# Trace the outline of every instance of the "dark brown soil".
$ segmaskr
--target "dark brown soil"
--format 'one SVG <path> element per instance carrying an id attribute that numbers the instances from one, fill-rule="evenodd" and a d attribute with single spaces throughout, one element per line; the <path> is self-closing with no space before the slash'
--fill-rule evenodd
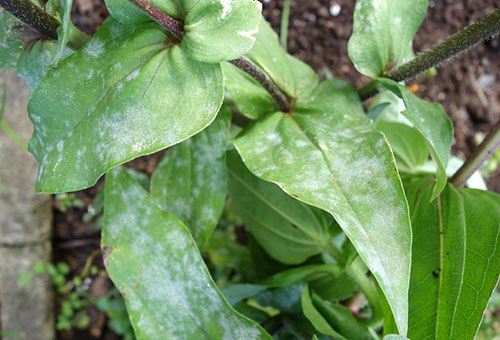
<path id="1" fill-rule="evenodd" d="M 424 98 L 441 103 L 454 122 L 456 136 L 452 152 L 462 158 L 470 155 L 476 146 L 475 136 L 479 132 L 485 133 L 494 122 L 500 118 L 500 39 L 496 38 L 479 46 L 439 69 L 436 77 L 418 82 L 418 94 Z M 355 0 L 292 0 L 288 47 L 291 53 L 309 64 L 320 74 L 325 67 L 336 77 L 350 81 L 358 88 L 367 83 L 368 79 L 360 75 L 354 68 L 347 55 L 347 43 L 352 31 L 352 18 Z M 430 0 L 430 8 L 425 21 L 415 39 L 415 51 L 423 51 L 464 26 L 476 21 L 496 8 L 500 8 L 500 0 Z M 92 221 L 87 223 L 82 222 L 84 209 L 71 208 L 65 214 L 55 209 L 55 261 L 67 261 L 76 275 L 80 273 L 88 256 L 99 247 L 100 232 L 91 230 Z M 75 24 L 88 33 L 93 34 L 108 14 L 102 0 L 75 0 L 73 15 Z M 59 334 L 59 339 L 116 339 L 102 321 L 104 316 L 93 309 L 90 313 L 92 317 L 92 332 L 65 332 Z M 283 0 L 264 1 L 264 15 L 279 33 Z M 150 175 L 161 156 L 154 155 L 135 160 L 128 165 Z M 89 205 L 102 183 L 102 179 L 95 188 L 77 193 L 77 197 Z M 489 188 L 500 193 L 500 173 L 498 169 L 489 179 Z M 90 288 L 97 294 L 103 294 L 110 286 L 95 279 Z M 330 14 L 330 7 L 334 5 L 339 5 L 341 9 L 337 17 Z M 97 264 L 102 267 L 102 263 L 98 259 Z"/>

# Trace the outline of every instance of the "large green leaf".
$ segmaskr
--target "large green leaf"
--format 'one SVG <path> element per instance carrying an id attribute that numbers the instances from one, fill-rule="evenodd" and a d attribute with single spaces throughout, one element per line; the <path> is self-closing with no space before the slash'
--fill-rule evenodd
<path id="1" fill-rule="evenodd" d="M 222 108 L 218 117 L 208 128 L 191 138 L 171 148 L 160 163 L 153 174 L 151 184 L 151 193 L 153 197 L 157 198 L 163 208 L 174 214 L 188 226 L 199 247 L 203 247 L 216 226 L 224 207 L 227 191 L 226 151 L 229 138 L 229 124 L 231 113 L 228 108 Z"/>
<path id="2" fill-rule="evenodd" d="M 434 202 L 428 203 L 433 191 L 428 178 L 422 177 L 406 181 L 408 194 L 412 207 L 412 218 L 414 235 L 410 292 L 409 339 L 473 339 L 478 329 L 482 316 L 490 297 L 498 282 L 500 271 L 500 247 L 498 247 L 500 232 L 500 196 L 489 192 L 470 189 L 455 189 L 451 184 L 447 185 L 441 195 Z"/>
<path id="3" fill-rule="evenodd" d="M 258 325 L 234 311 L 217 288 L 210 275 L 187 228 L 173 215 L 161 209 L 153 198 L 122 168 L 117 168 L 107 175 L 105 190 L 105 225 L 103 229 L 102 244 L 107 270 L 113 281 L 124 297 L 128 314 L 138 340 L 190 339 L 194 340 L 207 339 L 262 339 L 271 340 L 270 336 Z"/>
<path id="4" fill-rule="evenodd" d="M 246 226 L 252 233 L 268 254 L 280 262 L 291 264 L 298 264 L 304 262 L 308 257 L 320 253 L 325 243 L 329 242 L 331 237 L 326 223 L 319 218 L 320 213 L 317 209 L 302 203 L 288 196 L 274 184 L 263 181 L 252 174 L 245 166 L 236 152 L 228 152 L 229 188 L 231 207 L 243 220 Z"/>
<path id="5" fill-rule="evenodd" d="M 200 63 L 187 58 L 179 46 L 170 44 L 167 34 L 154 23 L 146 23 L 136 27 L 125 26 L 110 18 L 101 27 L 94 37 L 85 47 L 63 61 L 43 78 L 33 93 L 27 110 L 36 129 L 28 147 L 40 163 L 39 174 L 36 189 L 40 192 L 51 193 L 78 190 L 93 185 L 102 174 L 117 165 L 139 156 L 152 153 L 177 143 L 195 134 L 210 124 L 217 114 L 223 99 L 223 81 L 220 65 Z"/>
<path id="6" fill-rule="evenodd" d="M 429 151 L 436 165 L 437 171 L 437 179 L 431 199 L 435 199 L 444 188 L 447 181 L 446 169 L 448 164 L 453 136 L 453 126 L 452 122 L 440 104 L 427 102 L 421 99 L 410 91 L 405 87 L 389 79 L 377 79 L 378 84 L 387 88 L 393 92 L 401 98 L 407 109 L 401 112 L 409 121 L 422 135 L 426 140 Z"/>
<path id="7" fill-rule="evenodd" d="M 256 42 L 252 49 L 245 57 L 257 66 L 273 80 L 275 84 L 285 92 L 290 98 L 307 98 L 312 92 L 318 84 L 318 77 L 311 67 L 290 55 L 283 49 L 276 34 L 268 23 L 262 18 Z M 231 94 L 234 101 L 242 113 L 254 119 L 261 117 L 267 113 L 273 112 L 276 108 L 276 104 L 272 97 L 252 78 L 247 75 L 236 67 L 230 64 L 224 64 L 224 74 L 227 88 Z"/>
<path id="8" fill-rule="evenodd" d="M 237 58 L 248 52 L 253 46 L 258 31 L 262 7 L 260 2 L 256 0 L 151 0 L 151 2 L 160 8 L 163 12 L 184 23 L 184 32 L 182 40 L 182 48 L 187 55 L 196 60 L 207 62 L 218 62 Z M 118 20 L 126 24 L 139 23 L 151 20 L 133 5 L 124 0 L 106 0 L 107 7 L 112 15 Z"/>
<path id="9" fill-rule="evenodd" d="M 413 37 L 422 23 L 427 10 L 428 0 L 357 0 L 354 16 L 353 33 L 349 41 L 348 48 L 349 56 L 358 71 L 373 78 L 381 75 L 394 64 L 399 65 L 413 58 Z"/>
<path id="10" fill-rule="evenodd" d="M 411 230 L 407 203 L 390 148 L 382 134 L 377 131 L 365 114 L 359 98 L 354 88 L 341 80 L 328 80 L 317 87 L 308 100 L 299 101 L 292 114 L 277 112 L 266 116 L 247 128 L 234 142 L 245 163 L 253 173 L 265 180 L 277 183 L 288 193 L 300 200 L 330 212 L 335 218 L 379 282 L 394 312 L 400 332 L 406 334 L 408 309 L 408 294 L 411 254 Z"/>

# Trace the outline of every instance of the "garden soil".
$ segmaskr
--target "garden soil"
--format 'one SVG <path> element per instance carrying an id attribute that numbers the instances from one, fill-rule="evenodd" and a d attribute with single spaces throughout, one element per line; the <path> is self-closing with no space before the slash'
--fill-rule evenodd
<path id="1" fill-rule="evenodd" d="M 418 81 L 412 88 L 424 99 L 441 103 L 454 122 L 455 134 L 453 153 L 461 158 L 469 156 L 477 145 L 478 138 L 486 133 L 493 123 L 500 118 L 500 37 L 478 45 L 472 50 L 439 68 L 436 76 Z M 347 56 L 347 43 L 352 31 L 352 20 L 355 0 L 292 0 L 288 46 L 289 52 L 310 65 L 321 75 L 327 70 L 336 77 L 349 81 L 359 88 L 367 83 L 368 79 L 357 72 Z M 76 193 L 77 197 L 83 201 L 85 208 L 70 208 L 64 213 L 58 210 L 55 201 L 55 228 L 54 239 L 55 261 L 66 261 L 75 275 L 81 273 L 86 260 L 93 251 L 99 248 L 100 232 L 92 229 L 94 221 L 82 222 L 83 213 L 103 183 L 102 178 L 96 187 Z M 415 39 L 415 50 L 420 53 L 466 25 L 473 23 L 486 14 L 500 7 L 500 0 L 429 0 L 430 7 L 426 18 Z M 93 34 L 108 14 L 102 0 L 75 0 L 73 11 L 74 23 L 89 34 Z M 58 339 L 83 339 L 119 339 L 108 329 L 105 316 L 91 307 L 90 312 L 92 320 L 90 329 L 86 331 L 59 332 Z M 264 15 L 279 33 L 283 1 L 263 0 Z M 163 153 L 136 159 L 127 165 L 151 175 Z M 100 278 L 92 282 L 90 289 L 95 296 L 102 296 L 111 288 L 111 283 Z M 500 173 L 497 169 L 488 179 L 489 188 L 500 193 Z M 102 268 L 101 260 L 95 263 Z"/>

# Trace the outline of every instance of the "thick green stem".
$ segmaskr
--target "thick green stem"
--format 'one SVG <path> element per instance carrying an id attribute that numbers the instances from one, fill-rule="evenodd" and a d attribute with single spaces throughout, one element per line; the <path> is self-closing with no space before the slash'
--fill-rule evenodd
<path id="1" fill-rule="evenodd" d="M 59 21 L 34 4 L 31 0 L 0 0 L 0 5 L 6 10 L 12 14 L 24 23 L 40 32 L 41 33 L 53 39 L 58 39 L 57 29 L 60 25 Z"/>
<path id="2" fill-rule="evenodd" d="M 500 10 L 495 10 L 494 12 L 486 16 L 477 22 L 456 33 L 427 51 L 419 55 L 411 61 L 393 69 L 384 76 L 399 82 L 414 78 L 418 76 L 430 68 L 435 67 L 471 48 L 481 42 L 491 38 L 500 33 Z"/>
<path id="3" fill-rule="evenodd" d="M 228 61 L 247 73 L 264 87 L 272 96 L 276 101 L 282 111 L 289 112 L 291 104 L 288 98 L 261 70 L 244 58 L 239 58 L 234 60 Z M 128 0 L 140 9 L 163 27 L 180 41 L 182 40 L 183 31 L 183 27 L 181 23 L 172 18 L 167 14 L 162 11 L 149 0 Z"/>
<path id="4" fill-rule="evenodd" d="M 461 186 L 465 185 L 467 181 L 486 161 L 495 151 L 500 145 L 500 120 L 499 120 L 473 154 L 453 176 L 449 181 L 456 186 Z"/>

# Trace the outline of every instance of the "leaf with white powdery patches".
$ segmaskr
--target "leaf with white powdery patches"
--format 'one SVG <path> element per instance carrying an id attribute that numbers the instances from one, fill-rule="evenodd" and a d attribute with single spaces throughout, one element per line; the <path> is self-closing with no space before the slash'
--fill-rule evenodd
<path id="1" fill-rule="evenodd" d="M 399 65 L 413 58 L 413 37 L 422 23 L 428 7 L 428 0 L 357 0 L 354 14 L 353 33 L 348 44 L 348 50 L 349 56 L 358 71 L 372 78 L 382 75 L 392 64 Z"/>
<path id="2" fill-rule="evenodd" d="M 447 181 L 446 169 L 450 155 L 453 136 L 453 126 L 452 122 L 440 104 L 427 102 L 421 99 L 405 87 L 392 80 L 379 78 L 377 83 L 393 92 L 401 98 L 407 108 L 400 113 L 409 120 L 415 129 L 419 131 L 425 139 L 427 144 L 428 149 L 436 165 L 437 171 L 437 181 L 435 185 L 431 199 L 435 199 L 444 188 Z"/>
<path id="3" fill-rule="evenodd" d="M 106 175 L 105 196 L 105 211 L 102 243 L 107 270 L 111 278 L 124 297 L 128 314 L 138 340 L 153 340 L 176 339 L 181 340 L 226 339 L 272 340 L 270 336 L 257 324 L 234 311 L 217 288 L 208 271 L 194 241 L 185 225 L 173 215 L 161 209 L 153 198 L 122 168 L 117 168 Z"/>
<path id="4" fill-rule="evenodd" d="M 407 203 L 390 148 L 383 135 L 377 131 L 365 114 L 359 98 L 354 88 L 341 80 L 329 80 L 319 85 L 307 101 L 299 102 L 291 114 L 277 112 L 264 117 L 245 130 L 234 142 L 244 162 L 253 173 L 265 180 L 277 183 L 289 194 L 307 203 L 325 210 L 333 215 L 374 275 L 387 297 L 396 319 L 400 332 L 405 335 L 407 328 L 408 300 L 411 254 L 411 230 Z"/>
<path id="5" fill-rule="evenodd" d="M 218 117 L 209 127 L 193 137 L 171 148 L 160 163 L 153 174 L 151 182 L 151 193 L 153 197 L 157 198 L 163 208 L 174 214 L 188 226 L 194 238 L 201 249 L 212 233 L 217 224 L 225 204 L 227 188 L 226 151 L 229 138 L 229 127 L 231 112 L 228 108 L 223 106 Z"/>
<path id="6" fill-rule="evenodd" d="M 182 39 L 182 47 L 185 53 L 193 59 L 205 62 L 219 62 L 239 58 L 250 50 L 254 44 L 259 27 L 262 6 L 260 2 L 255 0 L 151 0 L 152 3 L 169 16 L 184 23 L 184 31 Z M 149 18 L 133 5 L 124 0 L 106 0 L 107 7 L 113 17 L 125 24 L 146 22 Z"/>
<path id="7" fill-rule="evenodd" d="M 500 237 L 500 195 L 489 192 L 471 189 L 455 188 L 449 183 L 438 198 L 430 204 L 432 192 L 431 182 L 424 177 L 408 179 L 405 183 L 411 205 L 414 240 L 410 295 L 409 330 L 408 335 L 410 339 L 432 339 L 436 340 L 455 339 L 472 340 L 475 336 L 489 300 L 497 285 L 500 272 L 500 248 L 498 244 Z"/>
<path id="8" fill-rule="evenodd" d="M 221 106 L 223 97 L 223 79 L 220 65 L 201 63 L 187 58 L 179 46 L 170 44 L 167 34 L 154 23 L 147 23 L 133 27 L 122 25 L 110 17 L 102 26 L 90 42 L 83 48 L 63 61 L 43 78 L 33 93 L 28 109 L 35 131 L 28 147 L 40 163 L 36 191 L 50 193 L 79 190 L 93 185 L 102 174 L 115 166 L 137 157 L 155 152 L 180 142 L 202 130 L 212 122 Z"/>

